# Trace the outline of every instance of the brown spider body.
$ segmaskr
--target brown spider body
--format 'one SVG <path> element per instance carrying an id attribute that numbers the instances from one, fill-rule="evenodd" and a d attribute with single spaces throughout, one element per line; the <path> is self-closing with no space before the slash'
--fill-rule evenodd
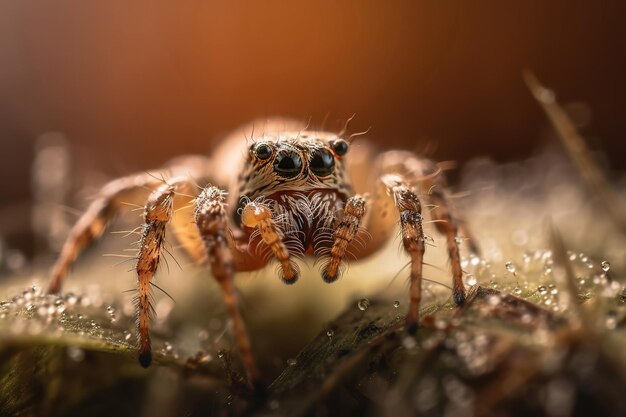
<path id="1" fill-rule="evenodd" d="M 322 260 L 321 275 L 326 282 L 333 282 L 341 276 L 345 256 L 361 258 L 378 250 L 394 233 L 395 225 L 399 223 L 404 249 L 411 258 L 409 304 L 406 326 L 411 333 L 417 329 L 425 242 L 422 226 L 422 208 L 418 192 L 429 191 L 428 198 L 436 205 L 431 214 L 440 232 L 445 235 L 451 263 L 454 299 L 459 305 L 465 300 L 457 241 L 457 222 L 449 210 L 442 177 L 436 165 L 409 152 L 391 151 L 375 155 L 368 146 L 350 146 L 350 137 L 326 132 L 308 131 L 292 121 L 275 120 L 266 123 L 263 134 L 252 135 L 252 142 L 245 137 L 252 129 L 236 132 L 224 141 L 211 158 L 189 157 L 176 159 L 167 167 L 168 179 L 160 182 L 154 174 L 133 175 L 110 182 L 73 228 L 52 273 L 50 291 L 58 293 L 69 266 L 89 243 L 100 236 L 109 220 L 124 202 L 146 201 L 144 215 L 144 232 L 140 241 L 137 264 L 138 288 L 136 300 L 141 364 L 146 367 L 151 363 L 150 326 L 152 310 L 150 303 L 151 281 L 158 267 L 167 225 L 174 224 L 173 232 L 187 253 L 200 263 L 207 265 L 221 287 L 243 360 L 251 382 L 256 383 L 260 378 L 252 353 L 244 322 L 239 312 L 233 280 L 235 272 L 260 269 L 273 260 L 278 264 L 280 278 L 286 283 L 294 283 L 300 274 L 295 259 L 309 255 Z M 193 212 L 181 210 L 175 217 L 172 210 L 189 204 L 182 196 L 193 192 L 194 180 L 210 183 L 193 201 Z M 143 191 L 146 187 L 153 190 L 148 197 Z"/>

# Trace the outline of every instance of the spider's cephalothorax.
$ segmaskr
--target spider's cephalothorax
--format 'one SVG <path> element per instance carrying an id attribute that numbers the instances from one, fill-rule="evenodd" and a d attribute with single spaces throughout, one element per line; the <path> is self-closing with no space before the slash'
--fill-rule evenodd
<path id="1" fill-rule="evenodd" d="M 399 224 L 403 247 L 411 259 L 409 272 L 410 286 L 406 327 L 409 332 L 416 331 L 419 318 L 423 257 L 425 248 L 422 212 L 419 192 L 433 204 L 431 215 L 437 228 L 445 238 L 451 263 L 454 301 L 462 305 L 465 297 L 457 238 L 458 222 L 450 211 L 443 179 L 436 164 L 405 151 L 389 151 L 374 155 L 365 143 L 348 154 L 351 137 L 345 138 L 340 134 L 310 131 L 289 120 L 278 119 L 266 122 L 264 132 L 241 152 L 246 142 L 246 131 L 241 130 L 230 136 L 211 158 L 195 156 L 176 159 L 163 171 L 133 175 L 115 180 L 106 185 L 72 229 L 52 272 L 50 292 L 58 292 L 69 267 L 85 247 L 102 234 L 113 215 L 128 203 L 144 205 L 144 222 L 138 251 L 136 268 L 138 277 L 137 306 L 140 363 L 147 367 L 151 361 L 150 326 L 152 309 L 150 295 L 152 280 L 160 262 L 166 230 L 171 230 L 183 249 L 194 259 L 208 267 L 221 287 L 242 358 L 252 383 L 260 381 L 244 322 L 239 312 L 233 279 L 236 272 L 260 269 L 272 260 L 278 263 L 281 278 L 287 283 L 294 283 L 299 275 L 295 258 L 309 255 L 323 259 L 321 274 L 326 283 L 339 278 L 346 253 L 358 259 L 377 251 L 392 237 Z M 211 184 L 197 192 L 196 180 Z M 190 204 L 187 196 L 192 193 L 197 195 Z M 476 252 L 476 245 L 470 241 L 470 249 Z"/>
<path id="2" fill-rule="evenodd" d="M 249 246 L 261 256 L 271 256 L 271 243 L 279 236 L 285 250 L 292 257 L 300 257 L 305 254 L 314 254 L 319 257 L 328 257 L 331 249 L 334 226 L 347 201 L 353 193 L 347 175 L 343 158 L 348 151 L 349 144 L 338 136 L 322 132 L 283 132 L 275 135 L 265 135 L 250 146 L 244 167 L 238 177 L 238 187 L 239 204 L 234 207 L 233 218 L 240 228 L 250 233 Z M 297 279 L 297 265 L 290 261 L 286 261 L 280 271 L 285 282 L 292 283 Z M 256 228 L 260 224 L 257 217 L 263 213 L 269 214 L 267 230 L 265 238 L 263 227 Z M 338 277 L 324 277 L 329 281 Z"/>

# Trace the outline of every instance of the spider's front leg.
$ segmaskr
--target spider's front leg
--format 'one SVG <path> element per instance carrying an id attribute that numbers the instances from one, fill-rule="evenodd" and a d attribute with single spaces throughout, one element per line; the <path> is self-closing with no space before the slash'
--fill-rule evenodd
<path id="1" fill-rule="evenodd" d="M 233 323 L 234 332 L 247 373 L 250 382 L 254 385 L 260 383 L 260 375 L 252 354 L 250 342 L 244 321 L 239 311 L 236 293 L 233 285 L 233 281 L 236 268 L 234 258 L 228 240 L 228 227 L 226 211 L 224 207 L 225 192 L 216 187 L 210 186 L 204 189 L 196 201 L 194 217 L 196 226 L 205 248 L 213 275 L 221 287 L 227 309 Z"/>
<path id="2" fill-rule="evenodd" d="M 52 270 L 48 290 L 51 294 L 60 292 L 62 284 L 70 266 L 77 258 L 83 250 L 102 235 L 110 221 L 126 201 L 145 201 L 150 189 L 163 182 L 148 173 L 143 173 L 113 180 L 104 186 L 95 200 L 91 203 L 86 211 L 72 228 L 63 246 L 60 254 Z"/>
<path id="3" fill-rule="evenodd" d="M 135 301 L 137 313 L 137 325 L 139 340 L 139 362 L 144 367 L 148 367 L 151 363 L 152 359 L 150 329 L 151 318 L 155 315 L 151 300 L 151 291 L 152 279 L 156 273 L 164 247 L 166 230 L 167 226 L 172 220 L 174 201 L 177 189 L 189 185 L 189 179 L 178 177 L 169 180 L 151 193 L 144 209 L 144 217 L 143 232 L 139 242 L 139 248 L 136 267 L 138 292 Z"/>
<path id="4" fill-rule="evenodd" d="M 145 207 L 143 231 L 139 244 L 136 267 L 138 291 L 135 300 L 137 312 L 137 326 L 139 338 L 139 362 L 144 367 L 148 367 L 152 360 L 150 330 L 150 321 L 154 315 L 154 311 L 151 301 L 151 281 L 157 270 L 164 243 L 166 227 L 171 219 L 173 208 L 174 185 L 166 183 L 152 192 Z"/>

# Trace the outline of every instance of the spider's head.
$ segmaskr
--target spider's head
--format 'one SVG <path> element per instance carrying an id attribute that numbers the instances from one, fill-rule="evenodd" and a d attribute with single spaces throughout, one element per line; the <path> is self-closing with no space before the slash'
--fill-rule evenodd
<path id="1" fill-rule="evenodd" d="M 244 195 L 252 199 L 261 196 L 269 197 L 277 193 L 286 192 L 298 192 L 305 193 L 315 190 L 326 190 L 338 192 L 347 196 L 351 190 L 346 176 L 343 158 L 349 150 L 349 143 L 337 135 L 325 132 L 282 132 L 278 134 L 266 135 L 256 140 L 248 149 L 247 161 L 240 175 L 240 195 Z"/>

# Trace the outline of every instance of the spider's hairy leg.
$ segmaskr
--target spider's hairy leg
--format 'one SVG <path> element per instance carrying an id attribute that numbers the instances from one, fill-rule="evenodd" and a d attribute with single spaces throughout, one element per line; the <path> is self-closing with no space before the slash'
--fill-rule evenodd
<path id="1" fill-rule="evenodd" d="M 248 376 L 249 380 L 253 385 L 259 383 L 260 375 L 252 354 L 250 342 L 244 321 L 239 311 L 236 292 L 233 283 L 235 268 L 234 258 L 228 243 L 228 233 L 227 218 L 224 201 L 226 193 L 216 187 L 210 186 L 203 190 L 196 200 L 194 218 L 197 229 L 204 244 L 208 259 L 213 275 L 221 287 L 227 309 L 233 323 L 234 333 Z"/>
<path id="2" fill-rule="evenodd" d="M 52 270 L 48 291 L 52 293 L 59 293 L 65 277 L 71 265 L 86 248 L 103 234 L 108 224 L 115 215 L 129 204 L 144 204 L 150 192 L 163 183 L 164 173 L 166 172 L 172 176 L 191 177 L 205 177 L 205 167 L 209 165 L 206 157 L 189 155 L 179 157 L 168 163 L 165 170 L 138 173 L 113 180 L 103 186 L 94 200 L 72 228 L 63 246 L 60 254 Z"/>
<path id="3" fill-rule="evenodd" d="M 348 247 L 359 231 L 360 224 L 366 212 L 366 204 L 364 198 L 356 194 L 346 202 L 342 219 L 337 226 L 333 234 L 333 244 L 330 253 L 330 258 L 322 270 L 322 277 L 326 283 L 331 283 L 338 279 L 340 271 L 341 262 L 346 253 Z"/>
<path id="4" fill-rule="evenodd" d="M 446 238 L 446 242 L 452 271 L 453 281 L 453 297 L 456 304 L 461 305 L 465 300 L 465 290 L 462 278 L 462 270 L 460 260 L 460 253 L 457 238 L 458 228 L 457 223 L 451 214 L 448 202 L 442 190 L 434 187 L 430 195 L 430 199 L 435 206 L 432 212 L 436 227 Z"/>
<path id="5" fill-rule="evenodd" d="M 473 239 L 468 226 L 462 222 L 457 222 L 446 194 L 446 182 L 441 167 L 427 159 L 420 158 L 410 152 L 396 151 L 391 151 L 380 156 L 385 170 L 391 170 L 403 176 L 410 184 L 421 185 L 421 190 L 429 190 L 429 198 L 435 207 L 432 211 L 432 216 L 438 231 L 445 236 L 452 271 L 453 283 L 453 297 L 456 304 L 461 305 L 465 299 L 465 289 L 462 280 L 462 270 L 460 262 L 460 255 L 459 246 L 457 241 L 458 223 L 462 225 L 466 237 L 470 238 L 470 250 L 474 253 L 479 253 L 477 242 Z"/>
<path id="6" fill-rule="evenodd" d="M 144 367 L 148 367 L 151 363 L 152 358 L 150 332 L 150 322 L 154 312 L 151 300 L 151 281 L 157 270 L 163 248 L 166 227 L 172 216 L 175 187 L 174 183 L 165 183 L 151 193 L 145 206 L 144 217 L 143 233 L 139 243 L 139 249 L 136 266 L 138 291 L 135 300 L 137 315 L 137 324 L 139 339 L 139 362 Z"/>
<path id="7" fill-rule="evenodd" d="M 421 203 L 417 195 L 414 191 L 402 177 L 395 175 L 384 175 L 382 180 L 392 197 L 400 216 L 401 234 L 404 248 L 411 258 L 410 283 L 410 302 L 406 320 L 406 328 L 409 333 L 415 333 L 417 329 L 419 320 L 419 307 L 421 299 L 421 292 L 423 261 L 425 246 Z"/>
<path id="8" fill-rule="evenodd" d="M 60 254 L 52 270 L 48 291 L 52 293 L 58 293 L 69 268 L 83 250 L 102 235 L 111 219 L 117 212 L 122 204 L 129 201 L 145 201 L 148 192 L 145 188 L 152 188 L 157 184 L 162 182 L 153 176 L 146 173 L 142 173 L 121 178 L 111 181 L 103 187 L 98 196 L 90 205 L 71 230 L 69 235 L 63 246 Z"/>
<path id="9" fill-rule="evenodd" d="M 282 279 L 285 283 L 290 284 L 295 283 L 299 276 L 297 265 L 292 260 L 288 249 L 284 241 L 283 233 L 272 217 L 272 212 L 269 205 L 251 200 L 243 209 L 241 215 L 242 224 L 247 227 L 252 228 L 258 228 L 260 234 L 265 244 L 270 247 L 281 268 Z"/>

